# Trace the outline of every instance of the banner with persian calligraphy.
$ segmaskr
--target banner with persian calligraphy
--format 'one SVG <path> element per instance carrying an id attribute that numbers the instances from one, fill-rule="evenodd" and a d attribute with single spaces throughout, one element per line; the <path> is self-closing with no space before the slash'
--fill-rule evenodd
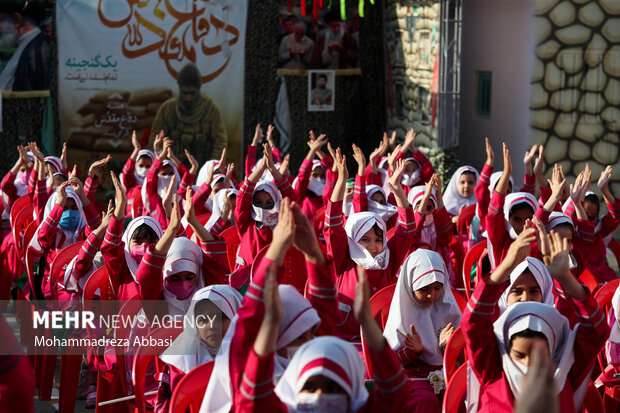
<path id="1" fill-rule="evenodd" d="M 58 75 L 59 105 L 62 138 L 68 142 L 70 162 L 83 161 L 102 153 L 109 153 L 122 161 L 131 150 L 131 134 L 135 129 L 139 136 L 151 125 L 159 107 L 164 101 L 178 94 L 177 74 L 184 65 L 190 62 L 196 63 L 201 71 L 203 84 L 201 89 L 218 105 L 227 128 L 229 153 L 234 160 L 240 157 L 244 90 L 244 55 L 247 0 L 57 0 Z"/>

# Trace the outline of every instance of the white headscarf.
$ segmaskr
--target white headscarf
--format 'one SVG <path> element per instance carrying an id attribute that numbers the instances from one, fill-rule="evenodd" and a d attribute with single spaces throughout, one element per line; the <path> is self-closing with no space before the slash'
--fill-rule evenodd
<path id="1" fill-rule="evenodd" d="M 196 243 L 184 237 L 174 238 L 167 255 L 163 270 L 163 293 L 165 298 L 168 303 L 168 313 L 171 315 L 182 315 L 186 314 L 192 302 L 191 296 L 186 299 L 180 300 L 170 291 L 166 288 L 166 279 L 170 276 L 182 272 L 188 271 L 196 275 L 196 281 L 194 285 L 194 291 L 192 295 L 197 291 L 204 287 L 204 278 L 202 274 L 202 267 L 203 251 Z"/>
<path id="2" fill-rule="evenodd" d="M 424 224 L 420 236 L 420 244 L 428 245 L 428 247 L 432 249 L 436 248 L 436 231 L 434 223 L 433 214 L 426 214 Z M 420 185 L 412 188 L 408 194 L 408 199 L 410 204 L 415 212 L 417 210 L 419 202 L 422 200 L 426 189 L 424 185 Z M 434 187 L 431 192 L 430 199 L 436 208 L 437 202 Z"/>
<path id="3" fill-rule="evenodd" d="M 578 326 L 571 330 L 567 319 L 558 312 L 554 307 L 535 302 L 521 302 L 513 305 L 499 317 L 494 324 L 494 331 L 498 342 L 498 346 L 501 356 L 504 373 L 515 398 L 519 397 L 528 368 L 511 359 L 509 355 L 511 340 L 514 335 L 527 329 L 541 333 L 547 338 L 551 360 L 557 365 L 554 376 L 556 386 L 554 394 L 559 394 L 564 387 L 567 376 L 574 361 L 574 355 L 573 348 Z"/>
<path id="4" fill-rule="evenodd" d="M 161 168 L 165 166 L 171 166 L 173 170 L 174 174 L 166 177 L 158 176 L 157 187 L 157 193 L 159 197 L 163 199 L 166 191 L 171 179 L 174 179 L 176 176 L 176 181 L 174 189 L 175 194 L 178 190 L 180 185 L 181 177 L 175 165 L 169 160 L 163 160 Z M 142 201 L 146 211 L 149 213 L 153 211 L 154 206 L 151 206 L 150 203 L 146 188 L 148 185 L 142 185 L 141 190 Z"/>
<path id="5" fill-rule="evenodd" d="M 260 190 L 267 192 L 271 197 L 274 202 L 274 205 L 271 209 L 267 210 L 257 207 L 252 204 L 251 216 L 253 220 L 261 223 L 271 229 L 273 229 L 278 222 L 279 206 L 282 199 L 282 196 L 276 185 L 270 181 L 259 181 L 255 187 L 254 194 Z"/>
<path id="6" fill-rule="evenodd" d="M 404 173 L 401 180 L 401 184 L 404 186 L 412 187 L 416 185 L 421 183 L 421 171 L 419 162 L 415 158 L 409 157 L 404 159 L 405 164 L 409 162 L 414 162 L 419 166 L 411 175 Z"/>
<path id="7" fill-rule="evenodd" d="M 427 363 L 433 365 L 443 365 L 443 354 L 439 346 L 439 336 L 441 332 L 450 322 L 457 328 L 461 319 L 461 312 L 452 293 L 448 280 L 448 274 L 443 258 L 436 252 L 423 249 L 418 249 L 407 257 L 401 268 L 384 331 L 384 336 L 392 349 L 397 350 L 404 346 L 406 335 L 411 333 L 410 324 L 414 325 L 417 332 L 422 339 L 423 349 L 420 358 Z M 437 300 L 429 308 L 418 303 L 414 296 L 414 291 L 438 281 L 444 285 L 443 291 Z"/>
<path id="8" fill-rule="evenodd" d="M 79 286 L 79 290 L 83 290 L 84 287 L 88 279 L 94 272 L 96 270 L 104 265 L 102 253 L 98 250 L 93 259 L 90 269 L 81 277 L 78 280 L 75 271 L 75 267 L 79 256 L 74 257 L 69 263 L 65 269 L 63 285 L 66 291 L 78 291 L 78 284 Z"/>
<path id="9" fill-rule="evenodd" d="M 77 211 L 79 212 L 79 220 L 76 228 L 72 230 L 64 229 L 58 223 L 57 230 L 55 248 L 57 249 L 61 249 L 78 241 L 82 230 L 86 225 L 86 218 L 84 215 L 82 202 L 71 186 L 66 186 L 65 190 L 67 197 L 73 199 L 77 207 Z M 29 246 L 39 253 L 42 253 L 43 249 L 36 235 L 41 229 L 45 223 L 45 219 L 47 218 L 58 201 L 58 192 L 54 191 L 48 199 L 44 209 L 44 213 L 40 224 L 30 242 Z"/>
<path id="10" fill-rule="evenodd" d="M 574 231 L 575 229 L 573 221 L 571 217 L 564 213 L 556 211 L 554 211 L 550 214 L 548 223 L 546 227 L 547 232 L 549 232 L 557 226 L 561 224 L 566 223 L 570 224 Z M 577 268 L 578 264 L 571 250 L 569 257 L 570 259 L 570 269 Z"/>
<path id="11" fill-rule="evenodd" d="M 276 351 L 284 348 L 306 331 L 320 323 L 318 314 L 309 301 L 305 298 L 291 285 L 279 285 L 278 289 L 283 311 L 283 317 L 279 325 L 278 339 L 276 343 Z M 236 316 L 231 323 L 221 345 L 220 353 L 216 358 L 213 372 L 211 377 L 199 413 L 228 413 L 232 405 L 232 393 L 229 367 L 230 363 L 230 345 L 234 335 L 238 316 Z M 274 382 L 280 379 L 290 360 L 275 354 Z"/>
<path id="12" fill-rule="evenodd" d="M 130 242 L 135 231 L 139 227 L 144 224 L 151 228 L 160 239 L 163 234 L 163 231 L 159 222 L 155 219 L 149 216 L 141 216 L 132 220 L 127 226 L 123 234 L 122 239 L 124 246 L 124 252 L 127 265 L 134 280 L 137 282 L 136 275 L 139 264 L 135 259 L 131 257 L 131 253 Z"/>
<path id="13" fill-rule="evenodd" d="M 149 150 L 145 149 L 141 149 L 138 153 L 136 157 L 136 164 L 134 168 L 134 181 L 135 185 L 142 185 L 147 174 L 142 175 L 137 173 L 137 162 L 141 157 L 145 156 L 151 159 L 153 163 L 155 160 L 155 156 L 153 152 Z M 126 185 L 124 181 L 124 173 L 121 176 L 121 182 L 126 189 Z M 148 169 L 146 172 L 148 173 Z"/>
<path id="14" fill-rule="evenodd" d="M 238 190 L 234 189 L 224 188 L 219 191 L 214 197 L 213 205 L 213 209 L 211 215 L 209 219 L 205 225 L 206 231 L 210 231 L 221 216 L 223 206 L 224 202 L 226 196 L 231 197 L 238 195 Z M 233 225 L 235 221 L 234 215 L 234 211 L 231 211 L 229 218 Z"/>
<path id="15" fill-rule="evenodd" d="M 208 300 L 214 303 L 228 319 L 232 320 L 236 314 L 237 310 L 241 305 L 242 297 L 237 290 L 227 285 L 211 285 L 196 291 L 191 300 L 191 304 L 184 320 L 184 330 L 162 354 L 159 358 L 164 362 L 177 368 L 185 373 L 187 373 L 196 367 L 213 359 L 206 344 L 202 340 L 196 327 L 196 319 L 195 308 L 198 302 Z"/>
<path id="16" fill-rule="evenodd" d="M 64 173 L 62 169 L 62 164 L 61 159 L 55 156 L 48 156 L 44 158 L 45 163 L 49 163 L 52 165 L 57 169 L 57 172 Z"/>
<path id="17" fill-rule="evenodd" d="M 211 165 L 213 165 L 214 171 L 219 167 L 219 160 L 214 160 L 214 159 L 206 161 L 199 171 L 196 180 L 196 185 L 200 188 L 205 181 L 206 181 Z"/>
<path id="18" fill-rule="evenodd" d="M 388 199 L 384 189 L 377 185 L 366 185 L 366 196 L 368 204 L 368 211 L 374 213 L 378 215 L 387 223 L 390 219 L 390 218 L 396 214 L 398 210 L 396 206 L 388 203 Z M 371 199 L 373 195 L 379 191 L 383 196 L 387 204 L 383 205 Z"/>
<path id="19" fill-rule="evenodd" d="M 510 275 L 510 284 L 499 299 L 498 304 L 501 313 L 503 312 L 508 308 L 507 299 L 509 293 L 517 279 L 527 270 L 529 270 L 539 286 L 541 290 L 542 298 L 542 302 L 547 305 L 554 306 L 553 281 L 545 265 L 539 259 L 532 257 L 527 257 L 524 261 L 517 265 Z"/>
<path id="20" fill-rule="evenodd" d="M 492 194 L 495 189 L 496 186 L 503 173 L 502 171 L 498 171 L 493 173 L 492 173 L 489 180 L 489 184 L 488 188 L 490 193 Z M 512 176 L 510 176 L 509 181 L 512 186 L 513 192 L 514 190 L 514 182 Z"/>
<path id="21" fill-rule="evenodd" d="M 352 260 L 357 264 L 362 265 L 365 269 L 370 270 L 386 269 L 389 264 L 390 252 L 387 247 L 386 232 L 387 232 L 385 222 L 377 215 L 371 212 L 360 212 L 351 214 L 345 224 L 345 231 L 347 235 L 349 254 Z M 376 225 L 383 231 L 383 250 L 373 258 L 366 248 L 359 244 L 359 240 L 363 237 L 365 233 L 372 229 Z"/>
<path id="22" fill-rule="evenodd" d="M 538 208 L 538 204 L 536 198 L 532 194 L 525 192 L 515 192 L 510 194 L 506 195 L 504 206 L 504 213 L 506 230 L 507 230 L 512 240 L 516 239 L 518 235 L 510 223 L 509 220 L 510 213 L 515 206 L 519 204 L 525 203 L 529 205 L 532 209 L 535 214 Z"/>
<path id="23" fill-rule="evenodd" d="M 302 345 L 293 357 L 277 385 L 275 391 L 281 402 L 285 404 L 289 413 L 298 413 L 296 398 L 309 378 L 318 375 L 324 376 L 339 384 L 345 391 L 350 401 L 350 412 L 358 412 L 366 403 L 369 396 L 364 384 L 365 371 L 363 362 L 356 347 L 351 343 L 332 336 L 325 336 L 316 338 Z"/>
<path id="24" fill-rule="evenodd" d="M 443 198 L 445 207 L 448 213 L 452 215 L 458 215 L 461 207 L 474 204 L 477 202 L 474 192 L 469 198 L 463 198 L 458 191 L 458 185 L 461 175 L 466 172 L 474 173 L 475 177 L 475 181 L 477 182 L 479 178 L 478 170 L 470 166 L 462 166 L 455 171 L 451 178 L 447 187 Z"/>

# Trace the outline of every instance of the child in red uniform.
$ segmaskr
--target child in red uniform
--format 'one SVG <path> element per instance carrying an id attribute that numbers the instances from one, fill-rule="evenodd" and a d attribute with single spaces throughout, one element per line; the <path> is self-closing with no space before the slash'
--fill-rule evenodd
<path id="1" fill-rule="evenodd" d="M 292 286 L 280 285 L 279 290 L 284 310 L 284 319 L 280 322 L 276 347 L 277 353 L 273 380 L 277 381 L 283 372 L 296 349 L 315 335 L 328 335 L 334 333 L 337 310 L 337 291 L 331 264 L 322 253 L 312 227 L 298 205 L 290 203 L 285 197 L 280 204 L 280 217 L 273 234 L 273 241 L 265 256 L 257 266 L 241 307 L 222 344 L 222 354 L 217 356 L 212 376 L 201 407 L 201 413 L 229 412 L 233 404 L 233 398 L 242 384 L 242 375 L 245 369 L 248 357 L 260 326 L 260 321 L 264 315 L 263 295 L 265 275 L 269 267 L 277 267 L 278 276 L 282 275 L 282 265 L 286 252 L 294 241 L 297 248 L 304 253 L 308 275 L 308 299 L 303 298 Z"/>
<path id="2" fill-rule="evenodd" d="M 448 283 L 446 266 L 441 256 L 434 251 L 418 249 L 405 260 L 400 272 L 384 331 L 388 344 L 397 354 L 409 377 L 414 379 L 412 383 L 413 391 L 409 397 L 407 411 L 437 412 L 441 410 L 440 402 L 428 378 L 430 373 L 442 369 L 444 348 L 454 329 L 458 326 L 462 316 Z"/>
<path id="3" fill-rule="evenodd" d="M 138 202 L 139 197 L 141 200 L 140 192 L 148 171 L 155 160 L 155 154 L 151 151 L 147 149 L 141 149 L 140 144 L 136 136 L 135 130 L 132 135 L 132 139 L 133 151 L 123 167 L 120 180 L 126 190 L 128 199 L 126 216 L 131 217 L 134 206 L 134 202 Z M 144 214 L 142 201 L 140 200 L 140 205 L 135 208 L 138 212 L 138 216 Z"/>
<path id="4" fill-rule="evenodd" d="M 361 325 L 373 363 L 373 376 L 377 383 L 369 395 L 364 385 L 364 368 L 355 346 L 350 343 L 335 337 L 320 337 L 309 341 L 298 349 L 277 385 L 270 379 L 273 374 L 278 325 L 282 317 L 283 308 L 279 301 L 275 272 L 272 268 L 267 277 L 264 293 L 265 312 L 260 329 L 249 355 L 241 387 L 235 395 L 235 412 L 303 412 L 307 411 L 340 413 L 353 412 L 403 411 L 410 387 L 394 353 L 389 347 L 370 311 L 368 282 L 361 269 L 355 305 L 355 315 Z"/>
<path id="5" fill-rule="evenodd" d="M 455 171 L 450 180 L 446 189 L 443 199 L 446 210 L 451 216 L 458 216 L 462 209 L 465 207 L 476 203 L 476 199 L 474 189 L 479 178 L 479 175 L 477 170 L 471 166 L 462 166 Z"/>
<path id="6" fill-rule="evenodd" d="M 574 411 L 578 408 L 573 401 L 574 394 L 588 378 L 589 371 L 609 332 L 609 328 L 605 322 L 603 314 L 591 294 L 579 284 L 570 272 L 568 243 L 561 240 L 556 233 L 549 236 L 550 252 L 545 252 L 551 275 L 562 282 L 569 300 L 581 323 L 571 332 L 568 321 L 554 308 L 543 304 L 531 302 L 514 304 L 493 324 L 493 307 L 502 293 L 504 282 L 499 283 L 495 280 L 505 280 L 507 276 L 529 253 L 530 245 L 536 237 L 534 228 L 526 228 L 511 245 L 505 258 L 494 271 L 489 281 L 480 283 L 475 290 L 461 321 L 461 327 L 465 336 L 468 361 L 481 384 L 479 412 L 509 412 L 513 410 L 514 399 L 521 394 L 521 384 L 527 373 L 531 348 L 534 341 L 539 340 L 548 348 L 551 359 L 556 363 L 555 380 L 561 411 Z"/>
<path id="7" fill-rule="evenodd" d="M 342 216 L 342 203 L 348 174 L 345 157 L 337 149 L 335 162 L 338 169 L 338 179 L 326 210 L 324 232 L 328 253 L 333 260 L 338 281 L 339 303 L 339 329 L 336 335 L 348 340 L 359 340 L 359 325 L 352 315 L 357 279 L 356 265 L 361 265 L 367 270 L 371 294 L 395 282 L 397 271 L 415 243 L 417 234 L 412 210 L 400 183 L 405 167 L 404 161 L 399 161 L 396 169 L 389 182 L 397 201 L 399 217 L 398 229 L 390 240 L 386 240 L 387 229 L 383 220 L 378 215 L 369 212 L 352 213 L 344 226 Z"/>

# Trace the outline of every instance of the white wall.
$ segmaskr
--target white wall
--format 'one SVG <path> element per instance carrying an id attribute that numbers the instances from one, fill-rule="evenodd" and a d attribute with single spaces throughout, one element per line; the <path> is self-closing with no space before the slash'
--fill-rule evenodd
<path id="1" fill-rule="evenodd" d="M 501 147 L 501 142 L 505 141 L 510 149 L 513 166 L 513 176 L 519 189 L 524 171 L 522 160 L 529 141 L 529 97 L 531 68 L 533 63 L 535 42 L 533 31 L 533 14 L 531 0 L 465 0 L 463 4 L 463 28 L 462 43 L 460 135 L 460 165 L 470 164 L 480 169 L 486 158 L 484 147 L 484 137 L 488 136 L 493 146 L 495 154 L 495 170 L 501 170 L 503 166 Z M 476 88 L 475 75 L 476 71 L 492 71 L 491 117 L 486 118 L 478 116 L 476 112 L 475 99 Z"/>

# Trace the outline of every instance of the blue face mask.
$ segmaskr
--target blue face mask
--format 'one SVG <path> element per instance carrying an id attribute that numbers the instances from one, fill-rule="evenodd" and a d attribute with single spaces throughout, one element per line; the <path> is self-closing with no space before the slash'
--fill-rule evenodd
<path id="1" fill-rule="evenodd" d="M 68 230 L 72 230 L 76 229 L 80 219 L 80 214 L 78 210 L 65 210 L 62 214 L 59 223 L 61 227 Z"/>

